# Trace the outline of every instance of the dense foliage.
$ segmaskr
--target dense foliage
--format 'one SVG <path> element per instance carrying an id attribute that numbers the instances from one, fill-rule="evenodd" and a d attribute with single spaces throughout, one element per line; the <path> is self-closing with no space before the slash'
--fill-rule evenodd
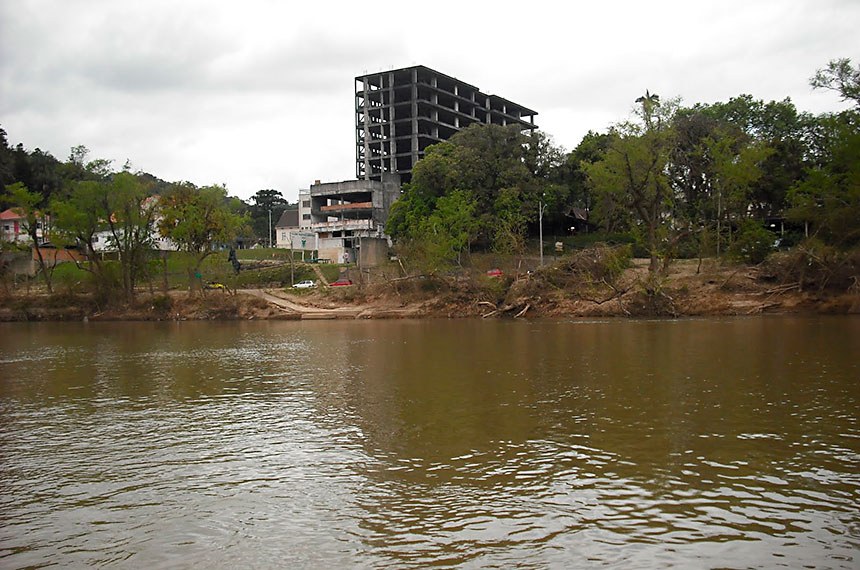
<path id="1" fill-rule="evenodd" d="M 192 264 L 188 272 L 193 274 L 200 262 L 220 244 L 231 244 L 246 226 L 244 215 L 238 213 L 234 199 L 228 197 L 223 187 L 198 188 L 188 183 L 170 185 L 146 173 L 132 173 L 129 164 L 119 172 L 112 171 L 109 161 L 99 159 L 88 161 L 86 147 L 74 147 L 67 162 L 63 163 L 38 150 L 28 154 L 20 145 L 14 150 L 6 146 L 0 152 L 0 173 L 11 181 L 0 196 L 0 208 L 13 207 L 24 219 L 24 228 L 33 244 L 40 271 L 50 293 L 52 289 L 52 276 L 58 261 L 57 248 L 74 246 L 88 255 L 75 263 L 90 274 L 95 291 L 104 298 L 114 297 L 116 293 L 128 301 L 133 299 L 137 285 L 150 269 L 157 238 L 168 238 L 181 249 L 191 254 Z M 96 245 L 102 239 L 116 256 L 116 261 L 105 261 Z M 27 182 L 34 184 L 36 189 L 28 187 Z"/>
<path id="2" fill-rule="evenodd" d="M 392 211 L 388 229 L 403 251 L 431 268 L 461 262 L 463 254 L 475 249 L 522 254 L 528 238 L 536 236 L 542 212 L 544 225 L 557 240 L 576 230 L 627 234 L 651 257 L 651 273 L 661 273 L 677 255 L 730 255 L 749 261 L 759 261 L 775 247 L 813 236 L 839 247 L 855 247 L 860 239 L 860 73 L 846 60 L 835 60 L 811 79 L 812 87 L 838 90 L 844 100 L 858 104 L 853 110 L 817 116 L 799 112 L 790 100 L 765 102 L 744 94 L 724 102 L 686 107 L 647 91 L 635 100 L 634 116 L 611 127 L 607 133 L 589 132 L 575 149 L 567 154 L 542 133 L 524 134 L 517 126 L 473 125 L 446 141 L 430 147 Z"/>
<path id="3" fill-rule="evenodd" d="M 744 94 L 719 103 L 682 106 L 678 100 L 664 100 L 649 91 L 635 99 L 634 115 L 601 133 L 590 132 L 568 153 L 541 132 L 526 134 L 518 126 L 471 125 L 447 141 L 429 147 L 390 213 L 386 228 L 404 255 L 431 269 L 459 264 L 474 250 L 522 255 L 541 228 L 553 241 L 594 232 L 614 235 L 616 243 L 635 242 L 634 252 L 649 255 L 652 275 L 662 273 L 676 256 L 730 255 L 748 261 L 760 261 L 775 247 L 813 238 L 830 247 L 849 249 L 860 245 L 860 72 L 846 58 L 832 61 L 810 80 L 812 88 L 833 90 L 854 107 L 843 112 L 816 116 L 798 111 L 789 99 L 766 102 Z M 39 219 L 45 219 L 44 237 L 57 244 L 76 244 L 91 252 L 98 233 L 106 231 L 118 254 L 121 270 L 112 274 L 96 257 L 85 263 L 102 288 L 118 287 L 130 298 L 150 255 L 157 200 L 162 206 L 160 230 L 199 262 L 218 244 L 240 239 L 271 243 L 271 230 L 288 204 L 276 189 L 259 190 L 248 204 L 227 195 L 225 188 L 168 183 L 147 173 L 133 172 L 128 164 L 117 173 L 106 159 L 88 160 L 85 146 L 74 147 L 65 163 L 38 149 L 29 152 L 20 144 L 10 148 L 5 131 L 0 131 L 0 210 L 15 206 L 26 216 L 25 229 L 35 238 Z M 39 255 L 40 266 L 49 289 L 52 266 Z"/>

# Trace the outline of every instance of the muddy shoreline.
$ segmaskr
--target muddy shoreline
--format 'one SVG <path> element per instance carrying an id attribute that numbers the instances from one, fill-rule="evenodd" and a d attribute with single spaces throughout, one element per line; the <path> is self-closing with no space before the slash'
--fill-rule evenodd
<path id="1" fill-rule="evenodd" d="M 564 286 L 531 274 L 507 276 L 498 280 L 435 276 L 418 276 L 356 286 L 297 291 L 281 288 L 228 291 L 210 291 L 192 296 L 187 291 L 171 291 L 166 294 L 141 292 L 132 305 L 104 307 L 88 296 L 64 293 L 19 295 L 7 294 L 0 298 L 0 322 L 53 321 L 136 321 L 373 319 L 408 318 L 561 318 L 737 316 L 764 314 L 860 314 L 860 293 L 855 291 L 803 290 L 798 284 L 774 282 L 755 267 L 713 265 L 704 269 L 693 262 L 675 264 L 658 292 L 646 293 L 643 283 L 647 275 L 641 264 L 627 269 L 617 281 L 585 284 L 577 282 Z"/>

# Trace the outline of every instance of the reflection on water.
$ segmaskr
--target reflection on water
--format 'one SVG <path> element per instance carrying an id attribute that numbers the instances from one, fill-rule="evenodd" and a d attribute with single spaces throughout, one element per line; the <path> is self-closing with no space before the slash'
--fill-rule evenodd
<path id="1" fill-rule="evenodd" d="M 106 564 L 157 567 L 311 566 L 316 567 L 492 566 L 545 567 L 857 567 L 860 536 L 860 429 L 858 425 L 860 318 L 779 318 L 710 320 L 572 322 L 444 321 L 86 324 L 20 324 L 0 326 L 0 567 Z"/>

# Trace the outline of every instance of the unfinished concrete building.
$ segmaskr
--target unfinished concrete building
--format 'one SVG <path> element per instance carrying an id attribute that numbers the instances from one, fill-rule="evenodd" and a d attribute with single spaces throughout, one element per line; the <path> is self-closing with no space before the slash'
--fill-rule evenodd
<path id="1" fill-rule="evenodd" d="M 462 128 L 474 123 L 505 125 L 516 124 L 529 131 L 537 128 L 533 120 L 537 112 L 498 96 L 483 93 L 476 87 L 452 77 L 423 66 L 405 68 L 355 77 L 356 141 L 356 175 L 358 179 L 381 180 L 384 174 L 399 174 L 404 182 L 410 180 L 413 167 L 429 145 L 446 140 Z"/>
<path id="2" fill-rule="evenodd" d="M 308 228 L 316 237 L 313 249 L 317 250 L 320 258 L 339 263 L 357 262 L 361 265 L 372 265 L 387 259 L 388 241 L 385 227 L 390 207 L 400 195 L 400 180 L 398 175 L 387 174 L 380 180 L 354 180 L 327 183 L 315 182 L 308 192 L 310 220 Z"/>

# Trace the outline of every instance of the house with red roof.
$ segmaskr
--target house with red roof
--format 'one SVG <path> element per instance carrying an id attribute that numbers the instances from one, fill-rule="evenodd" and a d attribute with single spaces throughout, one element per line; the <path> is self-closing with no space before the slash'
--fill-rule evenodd
<path id="1" fill-rule="evenodd" d="M 16 208 L 11 208 L 0 213 L 0 240 L 8 242 L 14 242 L 25 243 L 31 240 L 26 230 L 26 219 L 21 210 Z"/>

